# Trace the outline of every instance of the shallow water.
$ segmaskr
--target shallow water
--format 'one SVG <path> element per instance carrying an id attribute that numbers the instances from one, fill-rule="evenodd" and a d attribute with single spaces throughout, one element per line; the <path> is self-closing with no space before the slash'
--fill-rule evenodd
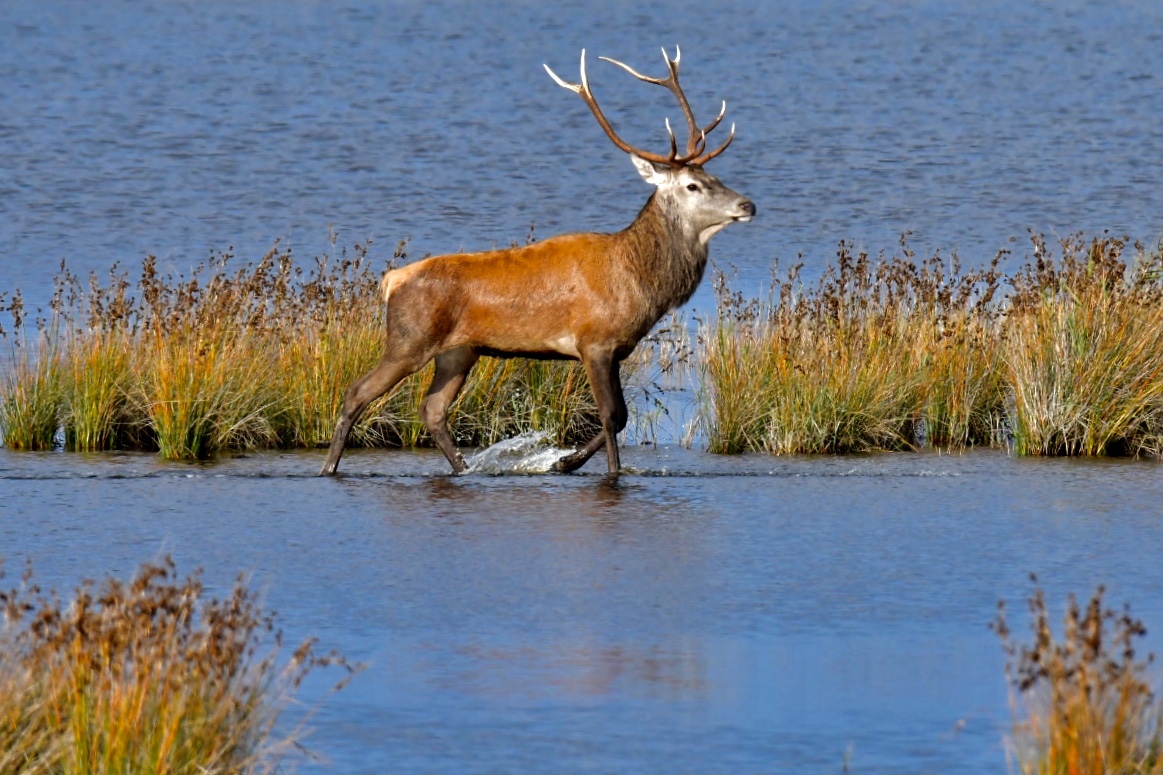
<path id="1" fill-rule="evenodd" d="M 846 237 L 877 251 L 910 231 L 918 249 L 958 250 L 971 264 L 987 260 L 1029 228 L 1052 235 L 1108 229 L 1150 242 L 1163 235 L 1163 5 L 1149 0 L 1078 2 L 737 2 L 719 9 L 695 0 L 544 4 L 513 0 L 485 3 L 426 0 L 310 2 L 8 0 L 0 11 L 0 288 L 22 287 L 33 302 L 48 299 L 50 277 L 64 257 L 78 272 L 105 272 L 115 259 L 135 270 L 146 252 L 161 256 L 161 268 L 184 272 L 211 250 L 233 246 L 240 258 L 255 259 L 282 237 L 305 259 L 326 249 L 329 224 L 345 245 L 372 238 L 376 261 L 386 260 L 399 238 L 411 237 L 414 256 L 522 242 L 532 223 L 541 237 L 572 230 L 611 230 L 627 225 L 649 193 L 622 154 L 607 141 L 580 100 L 551 83 L 542 64 L 573 80 L 582 47 L 658 73 L 660 45 L 682 44 L 684 81 L 697 113 L 710 118 L 724 98 L 738 138 L 709 168 L 758 205 L 759 217 L 716 236 L 711 257 L 737 267 L 745 291 L 760 291 L 776 256 L 787 265 L 803 252 L 811 278 Z M 664 142 L 663 117 L 678 115 L 671 96 L 592 59 L 593 88 L 628 141 L 656 149 Z M 710 308 L 710 290 L 704 285 L 694 303 Z"/>
<path id="2" fill-rule="evenodd" d="M 315 478 L 323 453 L 263 453 L 202 465 L 168 464 L 146 455 L 0 454 L 0 544 L 11 568 L 32 557 L 41 579 L 66 588 L 84 575 L 128 574 L 142 561 L 171 551 L 183 569 L 204 566 L 209 583 L 225 590 L 239 569 L 248 570 L 293 637 L 313 634 L 370 665 L 347 690 L 328 700 L 314 722 L 313 748 L 331 760 L 320 771 L 839 772 L 847 750 L 854 772 L 1004 772 L 1002 740 L 1008 717 L 1000 647 L 987 627 L 1000 597 L 1019 613 L 1036 571 L 1057 607 L 1069 590 L 1088 595 L 1100 581 L 1155 628 L 1163 621 L 1163 575 L 1156 557 L 1163 542 L 1163 480 L 1156 462 L 1016 459 L 997 452 L 821 458 L 718 457 L 674 448 L 630 447 L 623 456 L 630 473 L 611 485 L 593 462 L 577 475 L 447 476 L 445 461 L 434 453 L 352 451 L 338 480 Z"/>

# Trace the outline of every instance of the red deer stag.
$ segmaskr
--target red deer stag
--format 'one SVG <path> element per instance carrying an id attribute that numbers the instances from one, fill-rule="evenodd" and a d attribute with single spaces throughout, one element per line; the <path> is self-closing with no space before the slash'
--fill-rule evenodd
<path id="1" fill-rule="evenodd" d="M 677 99 L 689 129 L 685 152 L 680 154 L 668 120 L 669 153 L 658 154 L 631 147 L 615 133 L 590 90 L 582 51 L 579 84 L 564 82 L 546 65 L 547 72 L 561 86 L 579 94 L 614 145 L 627 153 L 641 176 L 657 188 L 632 224 L 618 233 L 573 233 L 510 249 L 432 257 L 385 273 L 381 286 L 386 306 L 386 350 L 377 366 L 350 386 L 321 474 L 335 474 L 351 428 L 370 403 L 435 358 L 435 375 L 418 411 L 434 441 L 458 473 L 468 469 L 447 428 L 448 411 L 480 355 L 581 360 L 589 379 L 603 430 L 582 447 L 558 460 L 552 470 L 566 473 L 582 466 L 604 445 L 610 474 L 620 471 L 617 435 L 628 422 L 618 365 L 666 312 L 690 299 L 704 274 L 710 238 L 733 221 L 750 222 L 756 206 L 703 170 L 703 165 L 723 152 L 734 138 L 734 126 L 722 146 L 707 152 L 707 135 L 722 121 L 727 103 L 713 121 L 701 130 L 678 81 L 680 50 L 672 60 L 663 49 L 669 75 L 661 79 L 644 76 L 625 64 L 602 57 L 641 80 L 668 88 Z"/>

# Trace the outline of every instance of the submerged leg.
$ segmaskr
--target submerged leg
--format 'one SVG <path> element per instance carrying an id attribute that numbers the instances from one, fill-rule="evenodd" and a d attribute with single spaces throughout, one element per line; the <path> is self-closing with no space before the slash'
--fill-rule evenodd
<path id="1" fill-rule="evenodd" d="M 401 361 L 386 354 L 372 371 L 357 380 L 347 390 L 343 408 L 332 439 L 326 460 L 319 475 L 331 475 L 335 473 L 344 450 L 345 443 L 351 429 L 369 405 L 376 399 L 394 387 L 403 379 L 416 371 L 423 362 L 416 364 L 409 361 Z"/>
<path id="2" fill-rule="evenodd" d="M 435 360 L 435 373 L 427 393 L 420 406 L 419 413 L 434 441 L 458 474 L 467 470 L 467 465 L 450 434 L 447 425 L 448 411 L 462 387 L 469 372 L 480 356 L 469 347 L 461 347 L 439 354 Z"/>
<path id="3" fill-rule="evenodd" d="M 554 472 L 571 472 L 581 467 L 604 445 L 607 451 L 608 472 L 614 474 L 620 470 L 620 460 L 617 445 L 617 434 L 625 427 L 627 420 L 627 411 L 620 382 L 619 364 L 610 353 L 594 353 L 586 356 L 583 360 L 594 396 L 603 430 L 580 449 L 558 460 L 553 467 Z"/>

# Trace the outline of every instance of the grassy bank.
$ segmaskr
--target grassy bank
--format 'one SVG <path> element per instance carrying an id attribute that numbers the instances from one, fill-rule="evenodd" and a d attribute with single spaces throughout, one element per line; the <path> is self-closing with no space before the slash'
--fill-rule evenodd
<path id="1" fill-rule="evenodd" d="M 15 449 L 48 449 L 62 440 L 68 450 L 155 449 L 168 459 L 200 459 L 231 449 L 325 445 L 330 439 L 347 387 L 375 364 L 383 350 L 383 308 L 377 287 L 384 267 L 372 268 L 364 245 L 321 260 L 306 272 L 296 266 L 289 250 L 273 250 L 258 262 L 235 269 L 230 254 L 215 255 L 187 277 L 160 274 L 154 257 L 147 258 L 136 281 L 115 269 L 104 281 L 92 276 L 86 284 L 62 267 L 51 308 L 41 320 L 29 320 L 19 294 L 2 302 L 14 321 L 6 336 L 11 352 L 10 366 L 0 378 L 0 425 L 6 446 Z M 587 438 L 599 428 L 584 373 L 578 364 L 482 358 L 453 410 L 452 431 L 462 445 L 484 445 L 525 430 L 547 431 L 560 444 Z M 431 377 L 431 366 L 371 406 L 351 435 L 351 445 L 413 446 L 427 443 L 427 433 L 415 410 Z M 406 260 L 401 243 L 391 263 Z"/>
<path id="2" fill-rule="evenodd" d="M 81 585 L 69 601 L 41 591 L 27 572 L 19 584 L 0 590 L 3 625 L 0 629 L 0 774 L 50 773 L 96 775 L 151 773 L 238 775 L 274 771 L 298 750 L 295 738 L 277 739 L 274 724 L 306 675 L 315 668 L 336 664 L 351 670 L 340 657 L 315 655 L 312 641 L 305 642 L 280 664 L 278 635 L 241 579 L 225 600 L 208 597 L 197 574 L 181 579 L 168 559 L 160 564 L 143 566 L 129 583 L 114 579 Z"/>
<path id="3" fill-rule="evenodd" d="M 776 281 L 766 299 L 745 298 L 717 279 L 718 312 L 702 324 L 692 345 L 683 332 L 650 340 L 624 366 L 639 435 L 651 438 L 665 409 L 650 381 L 673 383 L 678 373 L 703 396 L 702 427 L 709 449 L 716 452 L 762 451 L 779 454 L 999 446 L 1034 455 L 1158 455 L 1163 447 L 1163 254 L 1105 236 L 1097 239 L 1070 238 L 1052 246 L 1034 237 L 1029 261 L 1007 276 L 1000 269 L 1003 253 L 982 269 L 968 270 L 939 254 L 920 260 L 903 244 L 895 255 L 873 257 L 841 242 L 836 259 L 813 285 L 801 283 L 798 266 Z M 169 459 L 200 459 L 231 449 L 322 446 L 328 442 L 347 386 L 374 365 L 383 347 L 380 267 L 373 269 L 363 245 L 301 270 L 287 250 L 273 250 L 258 262 L 236 269 L 230 254 L 215 255 L 187 277 L 159 274 L 155 259 L 147 257 L 137 280 L 120 271 L 84 282 L 62 269 L 49 312 L 30 321 L 19 295 L 0 299 L 13 322 L 4 337 L 12 358 L 0 378 L 0 429 L 8 448 L 155 449 Z M 528 430 L 547 431 L 558 445 L 587 440 L 598 428 L 590 388 L 578 363 L 481 359 L 454 408 L 451 425 L 459 444 L 478 447 Z M 374 404 L 352 433 L 351 444 L 408 447 L 430 442 L 415 410 L 432 375 L 429 367 Z M 388 265 L 407 260 L 401 243 Z"/>
<path id="4" fill-rule="evenodd" d="M 899 255 L 874 259 L 842 242 L 836 260 L 814 286 L 799 282 L 797 267 L 773 285 L 768 299 L 745 299 L 718 281 L 718 314 L 703 326 L 700 337 L 709 448 L 719 452 L 764 451 L 777 454 L 909 449 L 927 445 L 956 450 L 974 445 L 1006 445 L 1021 454 L 1050 455 L 1158 454 L 1163 446 L 1163 255 L 1137 247 L 1129 261 L 1124 240 L 1071 238 L 1052 248 L 1035 237 L 1032 259 L 1009 277 L 999 272 L 1001 253 L 986 268 L 970 271 L 938 254 L 920 262 L 903 245 Z"/>

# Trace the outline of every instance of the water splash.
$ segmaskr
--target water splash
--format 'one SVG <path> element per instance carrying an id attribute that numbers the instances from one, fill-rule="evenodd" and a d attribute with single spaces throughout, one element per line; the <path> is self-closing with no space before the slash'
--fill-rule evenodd
<path id="1" fill-rule="evenodd" d="M 479 452 L 469 459 L 469 467 L 465 473 L 472 474 L 542 473 L 547 473 L 556 461 L 571 451 L 554 447 L 550 443 L 549 433 L 532 431 L 499 442 Z"/>

